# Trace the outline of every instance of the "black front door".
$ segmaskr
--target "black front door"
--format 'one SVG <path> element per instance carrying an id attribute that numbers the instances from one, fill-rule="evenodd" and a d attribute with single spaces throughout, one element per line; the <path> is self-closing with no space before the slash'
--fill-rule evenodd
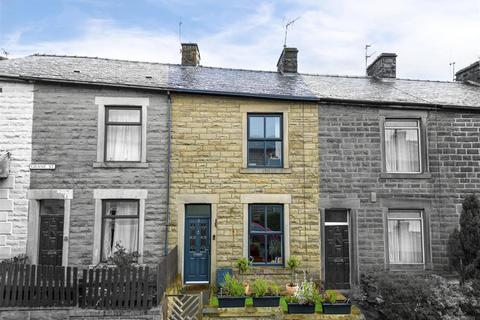
<path id="1" fill-rule="evenodd" d="M 347 220 L 347 211 L 340 211 L 334 212 L 326 212 L 325 239 L 325 287 L 328 289 L 346 289 L 350 288 L 350 262 L 349 239 L 349 228 Z"/>
<path id="2" fill-rule="evenodd" d="M 63 238 L 64 216 L 64 200 L 40 200 L 40 226 L 39 249 L 39 265 L 62 265 Z"/>
<path id="3" fill-rule="evenodd" d="M 185 282 L 208 282 L 210 277 L 210 217 L 196 217 L 187 215 L 185 222 L 185 252 L 184 256 L 185 262 L 184 270 L 185 278 Z M 191 214 L 194 214 L 196 207 L 189 207 Z"/>

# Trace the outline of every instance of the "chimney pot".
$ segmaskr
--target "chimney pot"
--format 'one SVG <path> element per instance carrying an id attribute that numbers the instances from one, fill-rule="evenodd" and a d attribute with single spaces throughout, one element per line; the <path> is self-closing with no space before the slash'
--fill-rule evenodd
<path id="1" fill-rule="evenodd" d="M 367 75 L 372 77 L 383 78 L 396 78 L 396 59 L 397 55 L 394 53 L 382 53 L 368 66 L 367 71 Z"/>
<path id="2" fill-rule="evenodd" d="M 458 81 L 464 81 L 462 82 L 473 81 L 479 83 L 480 83 L 480 61 L 477 61 L 472 64 L 462 69 L 455 73 L 455 80 Z"/>
<path id="3" fill-rule="evenodd" d="M 286 73 L 297 73 L 298 64 L 297 59 L 298 49 L 296 48 L 285 47 L 282 52 L 280 57 L 277 63 L 277 71 L 283 74 Z"/>
<path id="4" fill-rule="evenodd" d="M 182 60 L 181 62 L 182 66 L 198 66 L 200 63 L 200 54 L 198 46 L 196 43 L 183 43 L 181 44 L 182 48 L 181 50 L 182 54 Z"/>

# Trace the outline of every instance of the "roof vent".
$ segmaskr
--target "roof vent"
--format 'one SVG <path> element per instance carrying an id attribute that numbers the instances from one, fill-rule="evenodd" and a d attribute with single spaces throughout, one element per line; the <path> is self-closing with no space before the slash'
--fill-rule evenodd
<path id="1" fill-rule="evenodd" d="M 198 46 L 196 43 L 183 43 L 181 44 L 182 48 L 181 50 L 182 56 L 182 60 L 181 62 L 182 66 L 196 66 L 200 65 L 200 54 Z"/>
<path id="2" fill-rule="evenodd" d="M 480 83 L 480 61 L 477 61 L 472 64 L 462 69 L 455 73 L 455 77 L 456 81 L 460 81 L 467 82 L 472 81 L 478 83 Z"/>
<path id="3" fill-rule="evenodd" d="M 394 53 L 382 53 L 368 66 L 367 71 L 367 75 L 371 77 L 382 78 L 396 78 L 396 59 L 397 55 Z"/>
<path id="4" fill-rule="evenodd" d="M 297 73 L 298 64 L 297 60 L 298 48 L 284 47 L 280 57 L 277 63 L 277 71 L 283 74 L 286 73 Z"/>

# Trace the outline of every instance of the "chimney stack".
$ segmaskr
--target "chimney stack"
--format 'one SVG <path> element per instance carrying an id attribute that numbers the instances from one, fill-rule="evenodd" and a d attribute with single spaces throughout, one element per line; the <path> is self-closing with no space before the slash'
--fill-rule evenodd
<path id="1" fill-rule="evenodd" d="M 367 75 L 371 77 L 382 78 L 396 78 L 396 59 L 397 55 L 394 53 L 382 53 L 368 66 L 367 71 Z"/>
<path id="2" fill-rule="evenodd" d="M 181 66 L 198 66 L 200 63 L 200 54 L 198 46 L 196 43 L 183 43 L 181 44 L 182 48 L 181 50 L 182 56 Z"/>
<path id="3" fill-rule="evenodd" d="M 457 81 L 461 81 L 465 82 L 472 81 L 478 83 L 480 83 L 480 61 L 476 61 L 476 62 L 462 69 L 455 73 L 455 80 Z"/>
<path id="4" fill-rule="evenodd" d="M 292 48 L 284 47 L 280 57 L 277 63 L 277 71 L 283 74 L 288 73 L 297 73 L 297 69 L 298 65 L 297 60 L 297 55 L 298 51 L 296 48 Z"/>

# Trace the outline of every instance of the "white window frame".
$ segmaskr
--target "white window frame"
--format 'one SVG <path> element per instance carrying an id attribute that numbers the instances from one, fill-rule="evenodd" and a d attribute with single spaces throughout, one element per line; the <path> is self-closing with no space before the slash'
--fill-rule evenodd
<path id="1" fill-rule="evenodd" d="M 93 192 L 93 197 L 95 201 L 94 239 L 92 258 L 92 264 L 97 265 L 101 260 L 102 233 L 103 211 L 103 200 L 128 199 L 139 200 L 138 235 L 139 233 L 138 246 L 138 252 L 139 254 L 138 263 L 143 263 L 144 239 L 145 204 L 148 194 L 148 190 L 136 189 L 95 189 Z"/>
<path id="2" fill-rule="evenodd" d="M 384 164 L 385 168 L 385 172 L 391 174 L 419 174 L 423 172 L 423 161 L 422 156 L 423 158 L 422 149 L 423 148 L 422 141 L 422 134 L 421 127 L 422 123 L 420 119 L 416 118 L 385 118 L 384 125 L 384 138 L 385 162 Z M 406 129 L 413 130 L 414 127 L 417 132 L 418 146 L 418 153 L 419 171 L 387 171 L 386 168 L 387 149 L 386 146 L 386 133 L 388 129 Z M 399 126 L 387 126 L 387 122 L 403 122 L 401 121 L 408 122 L 417 122 L 417 127 Z"/>
<path id="3" fill-rule="evenodd" d="M 97 143 L 97 158 L 94 167 L 147 167 L 146 159 L 147 133 L 147 109 L 149 105 L 149 98 L 125 97 L 95 97 L 95 103 L 98 107 Z M 140 162 L 105 161 L 105 127 L 106 107 L 115 107 L 119 108 L 124 107 L 141 107 L 142 130 L 141 137 L 141 155 Z"/>
<path id="4" fill-rule="evenodd" d="M 28 223 L 27 246 L 27 254 L 32 264 L 38 264 L 39 258 L 40 216 L 40 200 L 53 199 L 64 200 L 64 216 L 63 235 L 62 258 L 62 266 L 68 266 L 68 259 L 69 252 L 71 203 L 73 196 L 73 189 L 32 189 L 27 192 L 27 197 L 29 201 L 28 212 Z"/>
<path id="5" fill-rule="evenodd" d="M 422 262 L 416 263 L 406 263 L 400 262 L 396 263 L 390 261 L 390 242 L 387 247 L 388 251 L 387 253 L 388 261 L 390 265 L 425 265 L 425 235 L 424 222 L 425 214 L 423 210 L 407 209 L 408 210 L 396 209 L 389 209 L 387 213 L 387 224 L 386 222 L 387 230 L 387 238 L 388 240 L 389 226 L 389 221 L 393 220 L 406 221 L 404 220 L 413 221 L 420 221 L 420 228 L 422 236 L 421 237 Z M 391 218 L 389 214 L 396 213 L 400 213 L 402 212 L 415 212 L 420 214 L 420 218 Z"/>

